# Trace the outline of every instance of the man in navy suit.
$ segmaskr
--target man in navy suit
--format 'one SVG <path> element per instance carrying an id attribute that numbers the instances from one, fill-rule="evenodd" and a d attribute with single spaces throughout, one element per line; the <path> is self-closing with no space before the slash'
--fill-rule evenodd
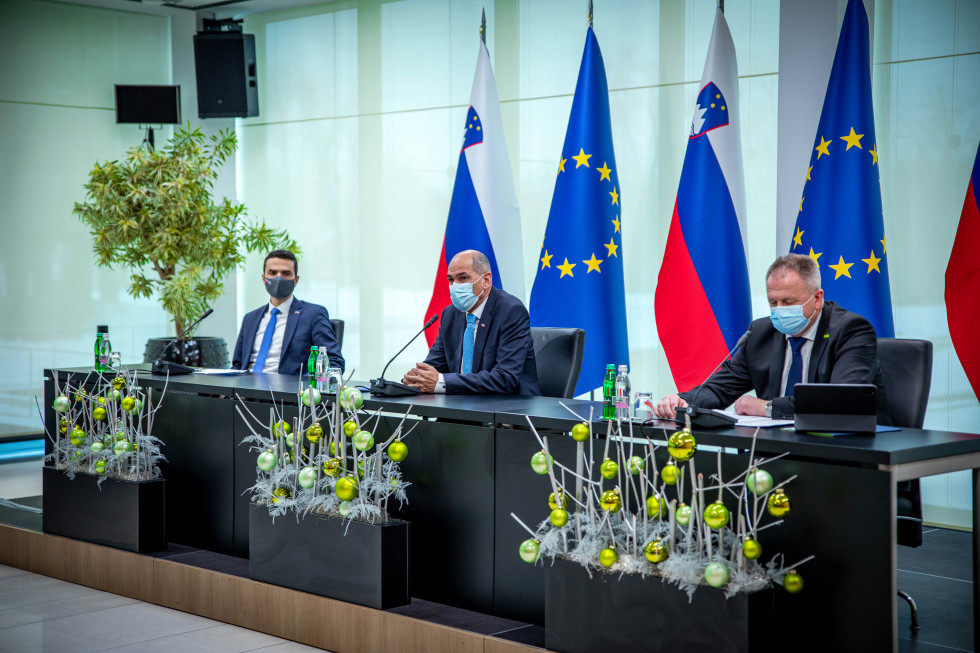
<path id="1" fill-rule="evenodd" d="M 327 311 L 323 306 L 302 301 L 293 296 L 293 291 L 299 279 L 297 259 L 291 251 L 276 250 L 268 254 L 264 262 L 263 282 L 270 297 L 270 303 L 245 315 L 237 340 L 231 368 L 270 373 L 297 374 L 305 373 L 311 346 L 326 346 L 331 366 L 344 369 L 345 363 Z"/>
<path id="2" fill-rule="evenodd" d="M 438 336 L 426 359 L 406 374 L 403 382 L 427 393 L 466 394 L 509 394 L 540 395 L 528 312 L 522 301 L 503 291 L 493 287 L 490 263 L 483 253 L 468 249 L 456 255 L 449 264 L 447 274 L 452 302 L 442 313 Z"/>

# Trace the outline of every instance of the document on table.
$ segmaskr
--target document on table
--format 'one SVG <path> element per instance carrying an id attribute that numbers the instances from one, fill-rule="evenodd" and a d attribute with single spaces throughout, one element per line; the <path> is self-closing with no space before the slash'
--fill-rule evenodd
<path id="1" fill-rule="evenodd" d="M 794 424 L 794 420 L 776 419 L 762 417 L 737 415 L 738 420 L 736 426 L 767 428 L 785 426 Z"/>
<path id="2" fill-rule="evenodd" d="M 218 368 L 194 368 L 193 374 L 218 375 L 239 375 L 248 373 L 247 370 L 228 369 Z"/>

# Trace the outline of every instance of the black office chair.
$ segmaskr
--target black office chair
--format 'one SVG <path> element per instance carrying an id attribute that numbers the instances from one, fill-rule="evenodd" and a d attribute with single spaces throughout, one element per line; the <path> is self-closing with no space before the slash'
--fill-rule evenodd
<path id="1" fill-rule="evenodd" d="M 345 324 L 344 320 L 336 319 L 329 319 L 330 322 L 334 330 L 335 334 L 338 344 L 339 349 L 342 351 L 343 344 L 343 340 Z"/>
<path id="2" fill-rule="evenodd" d="M 536 366 L 539 385 L 544 396 L 564 398 L 572 398 L 580 375 L 584 352 L 585 333 L 584 329 L 570 328 L 532 327 L 531 332 L 536 361 Z"/>
<path id="3" fill-rule="evenodd" d="M 921 429 L 923 425 L 930 391 L 933 356 L 933 346 L 931 341 L 888 338 L 878 338 L 878 353 L 886 395 L 887 408 L 895 426 Z M 915 548 L 922 545 L 922 515 L 920 485 L 918 479 L 899 483 L 897 490 L 897 544 Z M 911 611 L 911 630 L 918 630 L 917 607 L 912 597 L 900 589 L 897 593 L 909 603 Z"/>

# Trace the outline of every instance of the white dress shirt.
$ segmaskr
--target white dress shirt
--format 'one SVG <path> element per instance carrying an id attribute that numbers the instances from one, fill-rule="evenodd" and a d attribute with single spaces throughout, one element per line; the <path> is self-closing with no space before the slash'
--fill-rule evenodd
<path id="1" fill-rule="evenodd" d="M 806 339 L 801 348 L 801 356 L 803 365 L 801 383 L 807 383 L 809 365 L 819 319 L 817 319 L 803 333 L 796 337 L 802 337 Z M 792 348 L 790 344 L 790 338 L 795 336 L 787 336 L 783 368 L 781 380 L 781 394 L 778 396 L 786 396 L 786 387 L 789 371 L 792 361 Z"/>
<path id="2" fill-rule="evenodd" d="M 471 312 L 476 318 L 472 327 L 474 330 L 474 348 L 479 334 L 479 326 L 483 311 L 486 305 L 486 298 L 475 308 Z M 433 392 L 443 394 L 445 393 L 445 385 L 444 376 L 441 372 Z"/>
<path id="3" fill-rule="evenodd" d="M 254 372 L 254 364 L 271 317 L 271 310 L 275 307 L 279 310 L 271 343 L 262 373 L 277 373 L 282 352 L 287 320 L 294 296 L 290 296 L 277 307 L 269 304 L 266 311 L 260 321 L 253 343 L 248 369 Z"/>

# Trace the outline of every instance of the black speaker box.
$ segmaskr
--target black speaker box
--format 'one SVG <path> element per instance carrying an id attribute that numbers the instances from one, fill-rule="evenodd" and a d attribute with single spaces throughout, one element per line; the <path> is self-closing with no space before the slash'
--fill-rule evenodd
<path id="1" fill-rule="evenodd" d="M 216 32 L 212 33 L 199 33 L 194 36 L 194 41 L 199 118 L 219 117 L 251 117 L 259 115 L 254 34 Z"/>

